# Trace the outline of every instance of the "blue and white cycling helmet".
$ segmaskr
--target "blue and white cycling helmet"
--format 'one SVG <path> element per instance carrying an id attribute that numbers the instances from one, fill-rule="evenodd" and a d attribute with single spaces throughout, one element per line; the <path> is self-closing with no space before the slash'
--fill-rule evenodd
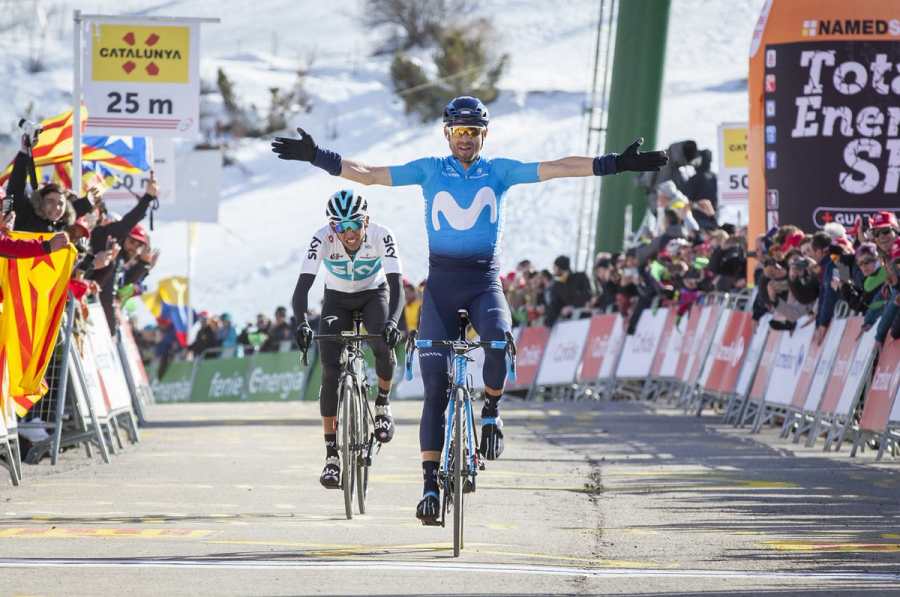
<path id="1" fill-rule="evenodd" d="M 333 194 L 329 199 L 326 209 L 326 215 L 331 221 L 336 223 L 349 220 L 359 220 L 363 218 L 367 215 L 367 202 L 362 196 L 349 189 L 342 189 Z"/>
<path id="2" fill-rule="evenodd" d="M 489 122 L 489 115 L 487 107 L 477 98 L 469 96 L 462 96 L 452 99 L 446 106 L 443 113 L 443 120 L 444 124 L 449 126 L 458 125 L 467 125 L 487 127 Z"/>

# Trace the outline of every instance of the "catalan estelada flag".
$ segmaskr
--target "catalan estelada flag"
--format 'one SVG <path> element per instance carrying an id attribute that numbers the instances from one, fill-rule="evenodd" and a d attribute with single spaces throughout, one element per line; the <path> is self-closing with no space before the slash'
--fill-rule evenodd
<path id="1" fill-rule="evenodd" d="M 137 174 L 151 170 L 150 145 L 146 137 L 108 136 L 83 136 L 82 141 L 82 162 L 83 166 L 82 193 L 100 176 L 106 186 L 112 186 L 121 174 Z M 71 189 L 73 149 L 73 111 L 41 121 L 42 132 L 37 143 L 32 150 L 38 182 L 54 182 Z M 5 185 L 12 171 L 12 162 L 0 174 L 0 186 Z M 82 124 L 87 118 L 87 110 L 82 108 Z"/>
<path id="2" fill-rule="evenodd" d="M 177 276 L 161 279 L 156 291 L 143 293 L 141 297 L 147 307 L 155 317 L 165 319 L 171 322 L 174 328 L 179 344 L 183 347 L 187 345 L 189 304 L 189 283 L 187 277 Z"/>
<path id="3" fill-rule="evenodd" d="M 0 278 L 3 294 L 3 308 L 0 317 L 0 339 L 9 381 L 8 398 L 12 399 L 18 416 L 24 416 L 48 390 L 44 377 L 54 350 L 67 298 L 67 290 L 76 254 L 75 248 L 71 246 L 40 257 L 15 259 L 0 258 Z M 10 237 L 17 239 L 49 239 L 53 233 L 9 232 Z"/>

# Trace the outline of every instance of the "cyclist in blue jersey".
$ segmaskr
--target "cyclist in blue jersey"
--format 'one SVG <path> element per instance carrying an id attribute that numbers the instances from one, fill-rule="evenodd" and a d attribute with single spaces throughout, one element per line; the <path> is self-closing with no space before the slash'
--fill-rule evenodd
<path id="1" fill-rule="evenodd" d="M 306 161 L 335 175 L 366 185 L 376 184 L 390 186 L 419 185 L 423 189 L 429 253 L 429 272 L 421 310 L 420 337 L 435 340 L 455 337 L 457 309 L 466 308 L 477 332 L 485 340 L 500 340 L 511 327 L 510 312 L 498 278 L 503 218 L 504 195 L 511 186 L 567 177 L 601 176 L 627 171 L 655 171 L 668 162 L 663 151 L 638 152 L 642 139 L 635 140 L 623 153 L 591 157 L 571 156 L 552 161 L 526 163 L 506 158 L 485 158 L 480 155 L 488 130 L 489 112 L 479 99 L 463 95 L 448 102 L 443 114 L 444 132 L 452 155 L 444 157 L 427 157 L 397 166 L 368 166 L 317 146 L 311 136 L 299 128 L 300 139 L 278 137 L 271 144 L 280 159 Z M 425 524 L 434 524 L 439 515 L 437 472 L 443 441 L 444 414 L 448 401 L 448 351 L 433 349 L 420 352 L 420 363 L 426 395 L 420 425 L 420 442 L 425 494 L 417 506 L 416 516 Z M 499 407 L 506 375 L 504 350 L 486 350 L 483 377 L 485 384 L 480 450 L 489 461 L 499 457 L 504 447 Z"/>

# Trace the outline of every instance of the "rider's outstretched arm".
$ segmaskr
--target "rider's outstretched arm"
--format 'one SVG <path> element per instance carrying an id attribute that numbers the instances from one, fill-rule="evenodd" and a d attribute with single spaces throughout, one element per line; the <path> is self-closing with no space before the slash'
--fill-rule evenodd
<path id="1" fill-rule="evenodd" d="M 318 147 L 312 137 L 301 128 L 297 128 L 300 139 L 277 137 L 272 141 L 272 149 L 280 159 L 289 160 L 305 161 L 326 171 L 334 176 L 339 176 L 366 185 L 379 185 L 392 186 L 390 167 L 370 166 L 351 160 L 344 159 L 336 152 Z"/>
<path id="2" fill-rule="evenodd" d="M 552 161 L 540 162 L 538 166 L 538 174 L 540 182 L 556 178 L 598 176 L 608 175 L 628 171 L 656 171 L 666 164 L 668 159 L 664 151 L 639 152 L 638 148 L 644 139 L 637 139 L 624 151 L 620 154 L 612 153 L 596 157 L 571 156 Z"/>

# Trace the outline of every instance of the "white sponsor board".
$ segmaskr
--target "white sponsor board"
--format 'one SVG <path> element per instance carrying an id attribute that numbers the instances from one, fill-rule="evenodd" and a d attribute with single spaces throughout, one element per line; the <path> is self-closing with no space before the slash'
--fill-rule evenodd
<path id="1" fill-rule="evenodd" d="M 89 306 L 88 340 L 93 350 L 93 357 L 105 392 L 108 398 L 111 412 L 115 412 L 132 409 L 131 394 L 125 379 L 118 351 L 111 336 L 102 306 L 98 303 L 94 303 Z"/>
<path id="2" fill-rule="evenodd" d="M 833 318 L 828 330 L 820 355 L 818 365 L 815 372 L 803 407 L 804 411 L 812 412 L 816 411 L 826 388 L 843 334 L 847 324 L 847 318 Z"/>
<path id="3" fill-rule="evenodd" d="M 731 311 L 723 309 L 719 318 L 711 343 L 707 342 L 706 358 L 705 358 L 698 382 L 701 387 L 706 387 L 707 383 L 713 363 L 717 357 L 721 354 L 722 344 L 722 340 L 731 318 Z"/>
<path id="4" fill-rule="evenodd" d="M 198 134 L 200 81 L 199 74 L 199 22 L 188 20 L 142 20 L 124 21 L 120 18 L 91 16 L 84 19 L 77 30 L 84 42 L 82 57 L 83 71 L 82 86 L 84 103 L 88 111 L 86 135 L 139 135 L 191 137 Z"/>
<path id="5" fill-rule="evenodd" d="M 746 396 L 750 390 L 750 385 L 756 370 L 765 345 L 769 328 L 770 315 L 766 314 L 758 321 L 743 363 L 736 387 L 736 392 L 738 396 Z"/>
<path id="6" fill-rule="evenodd" d="M 578 319 L 580 320 L 562 321 L 554 326 L 542 360 L 537 379 L 538 385 L 549 385 L 564 384 L 574 382 L 584 349 L 590 324 L 590 319 Z"/>
<path id="7" fill-rule="evenodd" d="M 677 372 L 677 367 L 688 321 L 688 317 L 682 317 L 679 321 L 674 324 L 666 345 L 659 348 L 663 351 L 663 359 L 660 366 L 659 375 L 660 378 L 674 378 Z"/>
<path id="8" fill-rule="evenodd" d="M 862 385 L 865 381 L 865 374 L 871 363 L 873 357 L 877 328 L 874 327 L 862 335 L 859 340 L 845 380 L 844 387 L 835 410 L 835 415 L 848 415 L 862 389 Z"/>
<path id="9" fill-rule="evenodd" d="M 649 375 L 668 312 L 665 308 L 654 311 L 648 309 L 643 311 L 634 334 L 626 337 L 616 373 L 616 378 L 644 378 Z"/>
<path id="10" fill-rule="evenodd" d="M 613 328 L 606 346 L 606 353 L 600 367 L 597 380 L 607 380 L 613 377 L 620 351 L 622 350 L 625 339 L 625 329 L 624 320 L 621 315 L 617 315 L 615 319 Z"/>
<path id="11" fill-rule="evenodd" d="M 815 325 L 805 325 L 808 320 L 804 318 L 797 322 L 797 327 L 793 333 L 781 332 L 782 337 L 775 354 L 768 384 L 764 399 L 768 403 L 786 405 L 791 404 L 806 356 L 809 349 L 815 329 Z"/>
<path id="12" fill-rule="evenodd" d="M 699 311 L 699 317 L 697 326 L 693 335 L 687 339 L 691 344 L 689 353 L 685 368 L 682 374 L 682 381 L 689 382 L 691 373 L 693 369 L 696 359 L 702 358 L 700 354 L 705 330 L 712 312 L 712 307 L 702 307 Z"/>

